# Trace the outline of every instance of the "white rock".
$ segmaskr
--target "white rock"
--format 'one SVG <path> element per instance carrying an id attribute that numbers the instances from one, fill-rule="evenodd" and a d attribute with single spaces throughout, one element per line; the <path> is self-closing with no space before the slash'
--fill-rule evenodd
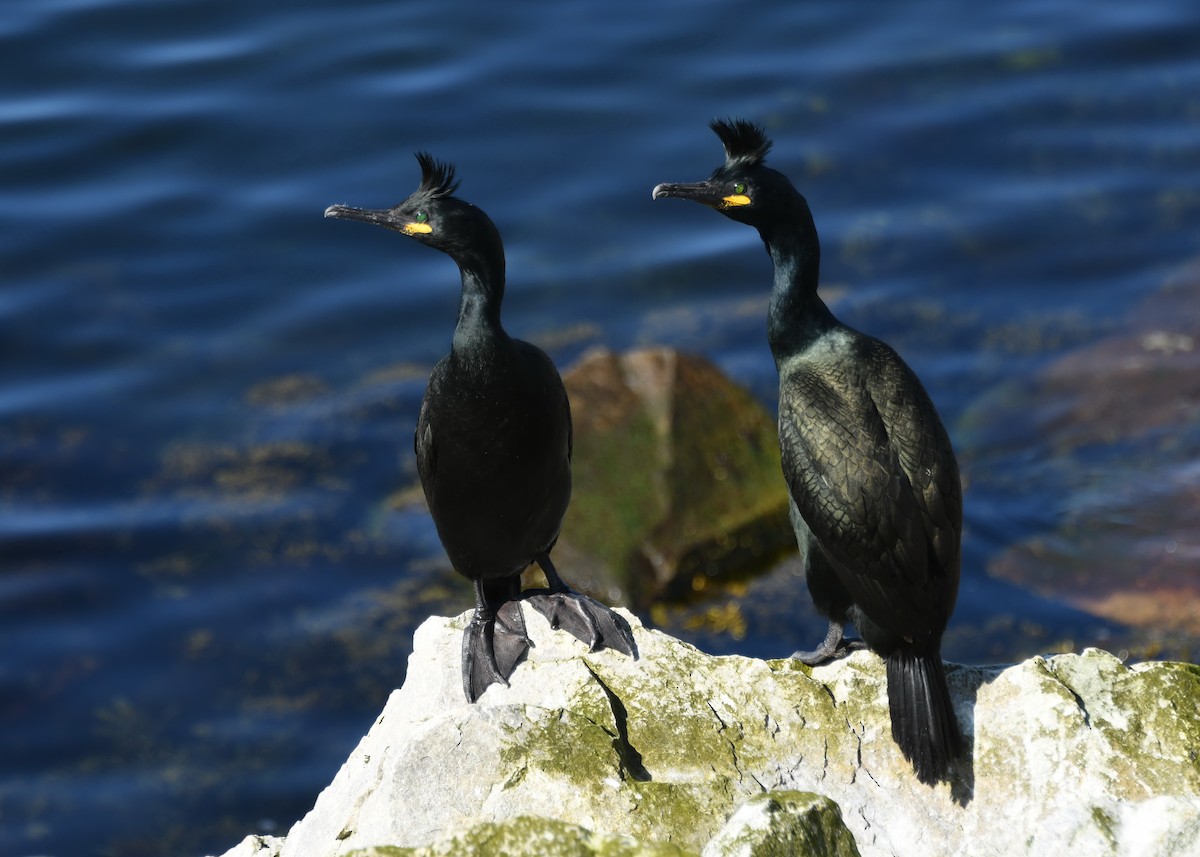
<path id="1" fill-rule="evenodd" d="M 1100 650 L 1031 660 L 1011 667 L 947 667 L 951 691 L 971 750 L 946 785 L 923 787 L 890 738 L 883 664 L 867 651 L 811 670 L 793 661 L 708 656 L 673 638 L 644 628 L 627 612 L 640 652 L 637 662 L 610 651 L 593 653 L 528 609 L 525 618 L 534 646 L 508 687 L 494 686 L 473 706 L 463 700 L 460 675 L 461 631 L 468 617 L 430 619 L 417 630 L 406 681 L 306 817 L 295 825 L 277 850 L 248 850 L 247 839 L 225 857 L 331 857 L 374 846 L 422 847 L 483 824 L 534 816 L 649 844 L 672 844 L 691 854 L 700 852 L 743 804 L 768 792 L 814 792 L 835 802 L 863 857 L 878 855 L 1200 855 L 1200 667 L 1154 662 L 1129 668 Z"/>
<path id="2" fill-rule="evenodd" d="M 223 856 L 226 857 L 277 857 L 284 843 L 284 839 L 281 837 L 250 835 Z"/>
<path id="3" fill-rule="evenodd" d="M 701 857 L 760 857 L 783 854 L 810 854 L 832 857 L 836 855 L 858 855 L 853 838 L 841 820 L 839 808 L 829 799 L 810 793 L 774 791 L 752 798 L 740 807 L 729 820 L 704 847 Z"/>

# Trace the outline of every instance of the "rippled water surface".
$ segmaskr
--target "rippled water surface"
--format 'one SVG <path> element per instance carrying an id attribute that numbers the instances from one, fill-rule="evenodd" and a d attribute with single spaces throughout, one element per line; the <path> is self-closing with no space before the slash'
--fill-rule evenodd
<path id="1" fill-rule="evenodd" d="M 1128 361 L 1193 354 L 1199 274 L 1185 267 L 1200 251 L 1200 10 L 1185 0 L 1128 3 L 1028 0 L 985 7 L 944 2 L 803 4 L 661 3 L 173 3 L 10 0 L 0 25 L 0 175 L 0 854 L 198 854 L 224 851 L 249 831 L 282 832 L 307 809 L 402 677 L 414 627 L 428 614 L 466 610 L 471 589 L 448 569 L 427 513 L 394 500 L 413 480 L 410 437 L 427 371 L 449 345 L 458 281 L 450 260 L 385 232 L 321 219 L 328 203 L 390 206 L 416 186 L 418 148 L 458 164 L 462 196 L 488 209 L 507 240 L 509 331 L 543 343 L 564 368 L 589 348 L 665 344 L 707 355 L 772 408 L 775 378 L 761 313 L 771 271 L 756 234 L 698 207 L 649 199 L 656 182 L 704 178 L 721 157 L 707 120 L 734 114 L 762 122 L 777 142 L 771 158 L 808 196 L 822 237 L 824 289 L 841 318 L 894 344 L 924 379 L 955 439 L 967 484 L 964 585 L 944 654 L 953 660 L 1014 660 L 1034 652 L 1096 644 L 1142 656 L 1190 657 L 1197 631 L 1183 622 L 1167 634 L 1148 622 L 1086 597 L 1098 565 L 1117 578 L 1163 567 L 1195 592 L 1199 397 L 1164 369 L 1147 382 Z M 712 650 L 772 657 L 815 642 L 821 631 L 792 560 L 772 573 L 738 591 L 646 616 Z"/>

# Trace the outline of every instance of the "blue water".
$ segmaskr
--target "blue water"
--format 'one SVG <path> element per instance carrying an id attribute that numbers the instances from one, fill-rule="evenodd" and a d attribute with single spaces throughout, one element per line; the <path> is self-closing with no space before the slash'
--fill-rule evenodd
<path id="1" fill-rule="evenodd" d="M 1123 642 L 1131 632 L 987 576 L 990 558 L 1055 523 L 1073 501 L 1052 446 L 1031 429 L 1042 415 L 1016 405 L 983 435 L 954 429 L 978 398 L 1033 376 L 1057 356 L 1123 330 L 1128 312 L 1200 249 L 1200 12 L 1190 0 L 855 3 L 337 3 L 8 0 L 0 31 L 0 469 L 0 854 L 128 855 L 220 853 L 248 832 L 282 832 L 310 806 L 402 676 L 413 627 L 428 613 L 465 610 L 470 589 L 447 570 L 428 516 L 389 499 L 413 480 L 410 437 L 427 369 L 447 349 L 458 284 L 449 259 L 385 232 L 321 219 L 327 204 L 393 205 L 416 186 L 418 148 L 458 164 L 462 196 L 486 208 L 505 236 L 510 279 L 504 317 L 511 332 L 544 342 L 562 367 L 593 346 L 671 345 L 707 355 L 772 406 L 774 379 L 761 312 L 771 270 L 755 234 L 695 205 L 649 199 L 656 182 L 704 178 L 721 157 L 707 120 L 733 114 L 762 122 L 777 142 L 770 163 L 790 174 L 810 200 L 823 241 L 823 282 L 841 317 L 897 346 L 922 377 L 955 435 L 967 481 L 966 574 L 946 657 L 1008 661 L 1062 640 Z M 673 627 L 712 650 L 775 656 L 814 642 L 822 627 L 786 567 L 747 595 L 748 630 L 737 637 Z"/>

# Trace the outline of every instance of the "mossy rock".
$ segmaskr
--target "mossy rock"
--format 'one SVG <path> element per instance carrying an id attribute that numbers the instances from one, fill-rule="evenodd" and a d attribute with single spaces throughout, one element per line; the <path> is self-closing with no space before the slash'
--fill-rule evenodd
<path id="1" fill-rule="evenodd" d="M 705 847 L 701 857 L 861 857 L 854 838 L 844 824 L 838 805 L 825 797 L 810 792 L 790 791 L 774 791 L 749 799 Z"/>
<path id="2" fill-rule="evenodd" d="M 533 646 L 506 686 L 493 684 L 473 705 L 464 701 L 461 683 L 461 634 L 471 615 L 431 619 L 418 628 L 406 680 L 307 816 L 291 828 L 285 842 L 249 838 L 227 857 L 339 857 L 355 851 L 378 854 L 606 854 L 700 854 L 711 857 L 793 854 L 925 857 L 932 852 L 977 857 L 998 853 L 1200 856 L 1200 666 L 1175 663 L 1126 664 L 1103 651 L 1035 658 L 1005 667 L 946 666 L 950 694 L 968 747 L 941 784 L 922 785 L 890 736 L 885 665 L 875 654 L 863 650 L 815 668 L 790 660 L 711 657 L 624 614 L 634 633 L 637 659 L 609 650 L 592 651 L 529 608 L 524 615 Z"/>
<path id="3" fill-rule="evenodd" d="M 428 846 L 413 848 L 385 846 L 352 852 L 348 857 L 694 857 L 694 852 L 687 852 L 671 844 L 638 842 L 631 837 L 595 833 L 581 826 L 542 817 L 521 816 L 500 822 L 485 822 Z"/>
<path id="4" fill-rule="evenodd" d="M 660 596 L 678 596 L 692 590 L 692 578 L 736 576 L 764 568 L 795 543 L 787 517 L 787 495 L 781 471 L 776 425 L 761 403 L 705 359 L 661 347 L 618 354 L 605 350 L 592 350 L 564 375 L 574 417 L 573 499 L 564 524 L 561 553 L 565 574 L 601 597 L 642 606 Z"/>

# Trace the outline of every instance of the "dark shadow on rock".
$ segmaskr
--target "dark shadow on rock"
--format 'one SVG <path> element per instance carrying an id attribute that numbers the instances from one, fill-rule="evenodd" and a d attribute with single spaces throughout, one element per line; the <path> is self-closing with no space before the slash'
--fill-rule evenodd
<path id="1" fill-rule="evenodd" d="M 954 762 L 951 768 L 951 795 L 955 803 L 965 808 L 974 799 L 975 785 L 974 754 L 975 746 L 975 710 L 980 687 L 994 680 L 1001 672 L 993 668 L 987 670 L 965 665 L 945 663 L 946 674 L 964 742 L 964 749 L 959 759 Z M 961 715 L 965 707 L 968 716 L 965 721 Z"/>
<path id="2" fill-rule="evenodd" d="M 630 742 L 628 731 L 628 712 L 622 701 L 589 665 L 587 668 L 606 696 L 613 716 L 616 734 L 613 738 L 613 747 L 620 760 L 622 772 L 635 781 L 640 782 L 652 782 L 652 776 L 644 766 L 642 756 Z"/>

